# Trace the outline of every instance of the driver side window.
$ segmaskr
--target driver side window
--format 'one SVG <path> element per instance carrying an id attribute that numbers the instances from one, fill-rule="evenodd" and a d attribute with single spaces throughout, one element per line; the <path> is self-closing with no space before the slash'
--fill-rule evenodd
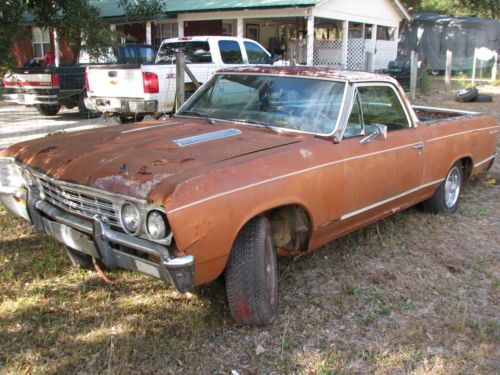
<path id="1" fill-rule="evenodd" d="M 396 92 L 390 86 L 361 86 L 356 89 L 355 100 L 344 133 L 344 137 L 347 138 L 370 134 L 375 129 L 374 125 L 379 124 L 387 126 L 388 132 L 409 128 L 410 124 Z"/>

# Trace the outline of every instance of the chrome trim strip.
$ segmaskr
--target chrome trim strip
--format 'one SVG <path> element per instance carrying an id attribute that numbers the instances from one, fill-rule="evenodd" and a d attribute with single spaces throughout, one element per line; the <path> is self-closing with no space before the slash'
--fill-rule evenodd
<path id="1" fill-rule="evenodd" d="M 181 124 L 181 122 L 171 122 L 171 123 L 156 125 L 149 126 L 132 129 L 120 132 L 122 133 L 120 134 L 125 134 L 139 131 L 144 130 L 154 129 L 155 128 L 167 126 L 178 124 Z"/>
<path id="2" fill-rule="evenodd" d="M 212 195 L 206 198 L 201 199 L 179 207 L 169 211 L 167 211 L 167 214 L 171 214 L 189 207 L 197 205 L 216 198 L 244 190 L 271 182 L 303 173 L 306 173 L 314 170 L 348 161 L 359 159 L 383 153 L 397 150 L 414 146 L 421 142 L 418 142 L 393 148 L 370 153 L 356 156 L 344 159 L 334 161 L 322 164 L 301 170 L 292 172 L 248 185 L 237 188 L 224 192 Z"/>
<path id="3" fill-rule="evenodd" d="M 385 204 L 417 191 L 444 181 L 444 179 L 440 179 L 422 185 L 386 199 L 375 203 L 370 205 L 348 213 L 341 216 L 339 220 L 344 220 L 354 216 L 358 215 L 367 211 Z"/>
<path id="4" fill-rule="evenodd" d="M 431 142 L 435 141 L 452 137 L 469 133 L 482 131 L 486 130 L 495 129 L 499 127 L 500 126 L 492 126 L 494 127 L 490 127 L 475 129 L 473 129 L 461 132 L 451 134 L 439 137 L 434 138 L 427 140 L 427 142 Z"/>
<path id="5" fill-rule="evenodd" d="M 497 154 L 498 153 L 496 153 L 491 156 L 475 164 L 474 163 L 474 168 L 476 168 L 485 163 L 495 158 Z"/>
<path id="6" fill-rule="evenodd" d="M 231 128 L 230 129 L 226 129 L 218 131 L 210 132 L 192 136 L 173 140 L 172 141 L 180 147 L 186 147 L 192 145 L 211 141 L 229 137 L 243 134 L 239 129 Z"/>
<path id="7" fill-rule="evenodd" d="M 477 115 L 482 113 L 480 112 L 475 112 L 471 111 L 459 110 L 443 108 L 427 106 L 423 106 L 413 105 L 412 107 L 413 109 L 430 110 L 438 112 L 447 113 L 457 113 L 467 115 Z"/>

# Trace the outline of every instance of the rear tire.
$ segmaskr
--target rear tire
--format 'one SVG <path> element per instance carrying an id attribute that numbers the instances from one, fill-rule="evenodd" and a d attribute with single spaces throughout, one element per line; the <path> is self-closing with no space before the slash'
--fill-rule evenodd
<path id="1" fill-rule="evenodd" d="M 460 193 L 463 180 L 463 170 L 461 162 L 459 161 L 452 166 L 445 179 L 439 186 L 432 197 L 422 203 L 422 209 L 427 212 L 434 213 L 452 214 L 456 212 L 458 208 L 458 200 Z"/>
<path id="2" fill-rule="evenodd" d="M 475 99 L 474 101 L 477 102 L 485 103 L 489 103 L 493 102 L 493 98 L 491 95 L 483 94 L 479 94 Z"/>
<path id="3" fill-rule="evenodd" d="M 69 247 L 66 247 L 66 251 L 70 259 L 73 266 L 76 267 L 83 269 L 90 270 L 94 269 L 93 258 L 89 255 Z"/>
<path id="4" fill-rule="evenodd" d="M 126 124 L 143 121 L 143 120 L 145 116 L 143 115 L 131 115 L 127 116 L 118 116 L 116 117 L 116 121 L 121 124 Z"/>
<path id="5" fill-rule="evenodd" d="M 36 108 L 39 114 L 46 116 L 55 116 L 60 111 L 61 107 L 60 105 L 48 105 L 38 104 L 37 103 Z"/>
<path id="6" fill-rule="evenodd" d="M 226 290 L 231 314 L 238 325 L 266 325 L 272 323 L 276 317 L 278 304 L 278 274 L 276 254 L 272 238 L 271 225 L 266 217 L 258 217 L 253 219 L 245 225 L 238 235 L 232 249 L 225 272 Z"/>

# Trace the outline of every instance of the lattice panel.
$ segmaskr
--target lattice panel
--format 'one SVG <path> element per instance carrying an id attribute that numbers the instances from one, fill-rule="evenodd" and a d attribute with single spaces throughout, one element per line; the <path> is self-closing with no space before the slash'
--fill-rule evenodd
<path id="1" fill-rule="evenodd" d="M 347 68 L 353 70 L 365 70 L 365 39 L 361 38 L 353 38 L 348 40 L 348 49 Z"/>
<path id="2" fill-rule="evenodd" d="M 314 45 L 314 55 L 313 64 L 316 66 L 322 66 L 339 69 L 342 68 L 342 40 L 315 40 Z"/>
<path id="3" fill-rule="evenodd" d="M 313 65 L 316 66 L 320 66 L 338 69 L 344 68 L 342 62 L 342 40 L 314 40 Z M 361 38 L 353 38 L 348 40 L 348 49 L 347 68 L 355 70 L 363 70 L 365 63 L 365 40 Z M 298 64 L 306 64 L 307 60 L 307 41 L 304 39 L 289 44 L 289 55 L 296 60 Z"/>

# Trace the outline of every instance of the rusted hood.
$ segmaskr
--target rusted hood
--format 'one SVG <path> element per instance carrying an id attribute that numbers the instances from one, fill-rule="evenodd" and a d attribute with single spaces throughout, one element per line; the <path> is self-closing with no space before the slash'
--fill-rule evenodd
<path id="1" fill-rule="evenodd" d="M 278 134 L 266 129 L 232 124 L 208 124 L 206 120 L 173 119 L 166 121 L 155 121 L 130 125 L 114 126 L 96 130 L 54 135 L 14 145 L 7 150 L 8 155 L 15 157 L 18 161 L 54 178 L 97 188 L 142 199 L 147 198 L 150 191 L 158 184 L 170 178 L 173 189 L 175 184 L 193 176 L 210 173 L 221 161 L 236 160 L 241 156 L 290 144 L 300 142 L 301 138 Z M 201 142 L 194 136 L 205 135 L 210 139 Z M 232 128 L 227 137 L 216 138 Z M 189 143 L 196 142 L 185 146 L 178 145 L 184 142 Z"/>

